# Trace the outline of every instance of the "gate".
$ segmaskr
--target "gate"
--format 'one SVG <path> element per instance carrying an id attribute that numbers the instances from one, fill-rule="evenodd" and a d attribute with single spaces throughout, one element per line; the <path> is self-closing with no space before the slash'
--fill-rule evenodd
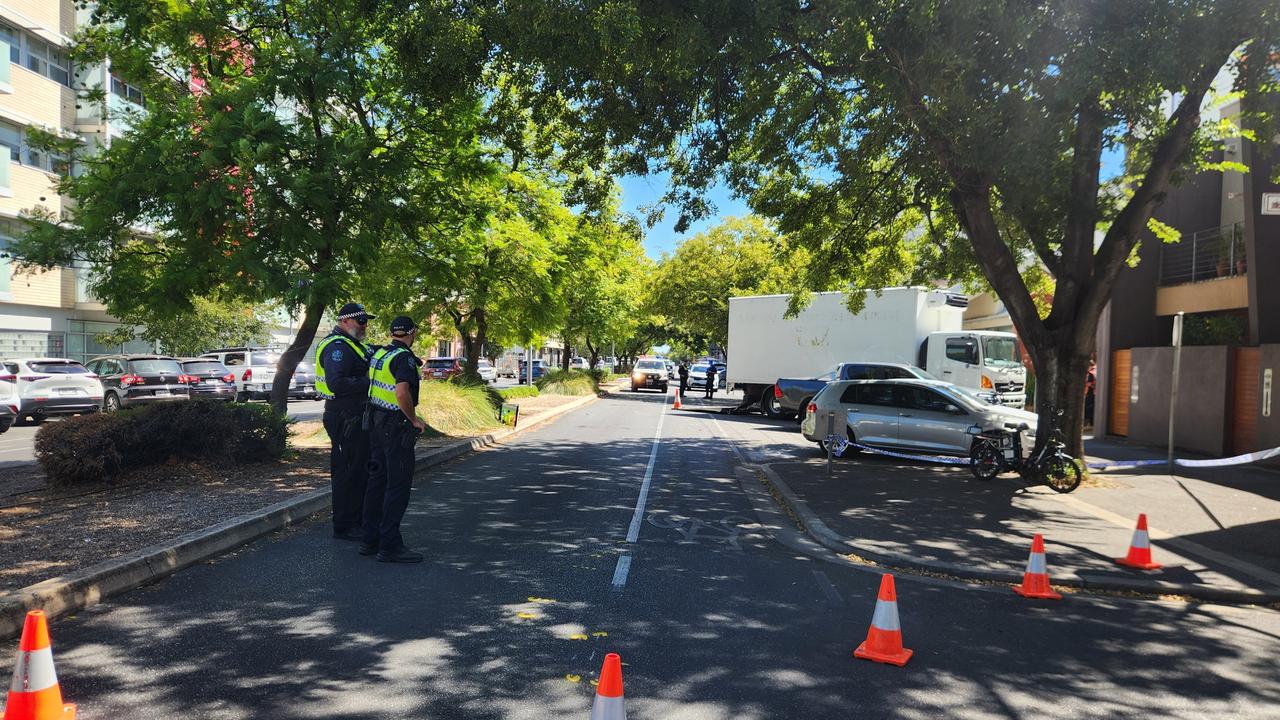
<path id="1" fill-rule="evenodd" d="M 1257 450 L 1257 436 L 1260 411 L 1261 380 L 1261 348 L 1234 348 L 1232 352 L 1230 425 L 1228 440 L 1232 453 L 1241 454 Z"/>
<path id="2" fill-rule="evenodd" d="M 1110 435 L 1127 436 L 1128 432 L 1130 393 L 1131 385 L 1131 351 L 1126 349 L 1113 351 L 1111 366 L 1111 378 L 1109 428 Z"/>

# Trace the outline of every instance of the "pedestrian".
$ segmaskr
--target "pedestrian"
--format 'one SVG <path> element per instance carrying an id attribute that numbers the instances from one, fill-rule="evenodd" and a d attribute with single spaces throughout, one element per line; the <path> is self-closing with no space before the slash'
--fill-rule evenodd
<path id="1" fill-rule="evenodd" d="M 360 541 L 370 448 L 368 433 L 360 426 L 368 395 L 368 367 L 372 349 L 364 343 L 368 321 L 372 318 L 359 303 L 348 303 L 339 310 L 336 327 L 317 346 L 315 360 L 317 392 L 324 398 L 323 426 L 331 441 L 330 463 L 333 536 L 341 540 Z"/>
<path id="2" fill-rule="evenodd" d="M 421 360 L 410 350 L 417 336 L 417 326 L 409 316 L 398 316 L 390 322 L 391 344 L 377 351 L 369 362 L 369 420 L 371 440 L 371 456 L 367 489 L 364 504 L 363 543 L 359 551 L 361 555 L 376 555 L 380 562 L 416 563 L 423 561 L 423 555 L 408 549 L 401 536 L 400 525 L 408 504 L 415 462 L 414 445 L 416 439 L 426 428 L 426 424 L 416 413 L 419 395 Z"/>
<path id="3" fill-rule="evenodd" d="M 717 366 L 714 364 L 708 364 L 705 377 L 706 381 L 705 392 L 705 399 L 712 399 L 716 388 L 717 378 Z"/>
<path id="4" fill-rule="evenodd" d="M 679 366 L 678 370 L 679 382 L 679 395 L 681 398 L 685 397 L 688 386 L 689 370 L 687 363 L 683 362 Z"/>

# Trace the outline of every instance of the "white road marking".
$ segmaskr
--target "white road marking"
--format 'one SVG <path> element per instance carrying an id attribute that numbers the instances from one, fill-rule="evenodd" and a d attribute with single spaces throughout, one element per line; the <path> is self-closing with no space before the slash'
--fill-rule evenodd
<path id="1" fill-rule="evenodd" d="M 637 543 L 644 516 L 661 438 L 662 430 L 668 410 L 668 402 L 664 396 L 659 419 L 653 438 L 650 455 L 626 539 L 627 544 Z M 624 586 L 628 577 L 632 559 L 630 553 L 619 556 L 612 581 L 613 588 L 620 588 Z"/>
<path id="2" fill-rule="evenodd" d="M 632 559 L 632 555 L 621 555 L 618 559 L 614 574 L 612 580 L 612 585 L 616 588 L 622 588 L 626 583 Z"/>
<path id="3" fill-rule="evenodd" d="M 831 601 L 835 603 L 843 603 L 843 599 L 830 579 L 824 571 L 814 569 L 812 573 L 823 594 Z"/>

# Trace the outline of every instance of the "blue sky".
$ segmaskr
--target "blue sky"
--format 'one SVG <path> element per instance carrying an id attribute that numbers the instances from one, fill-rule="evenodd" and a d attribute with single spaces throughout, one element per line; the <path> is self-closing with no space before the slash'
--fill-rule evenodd
<path id="1" fill-rule="evenodd" d="M 708 194 L 708 200 L 716 207 L 716 214 L 705 220 L 693 224 L 686 233 L 677 234 L 673 228 L 678 214 L 674 208 L 667 207 L 662 223 L 646 229 L 645 248 L 649 256 L 657 261 L 664 252 L 672 252 L 684 239 L 716 225 L 724 218 L 745 215 L 750 212 L 745 202 L 734 197 L 725 186 L 715 186 Z M 623 210 L 643 219 L 647 214 L 644 207 L 658 201 L 667 189 L 670 176 L 664 173 L 656 173 L 646 176 L 627 176 L 620 180 Z M 1104 181 L 1114 178 L 1123 171 L 1123 148 L 1113 147 L 1104 151 L 1102 158 L 1101 176 Z"/>

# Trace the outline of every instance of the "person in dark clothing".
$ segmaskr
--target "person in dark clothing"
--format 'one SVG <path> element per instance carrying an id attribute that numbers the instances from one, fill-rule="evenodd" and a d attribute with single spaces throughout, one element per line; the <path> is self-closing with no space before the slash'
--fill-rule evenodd
<path id="1" fill-rule="evenodd" d="M 335 538 L 352 541 L 360 541 L 369 454 L 369 434 L 361 428 L 361 420 L 368 397 L 368 365 L 371 352 L 364 342 L 368 320 L 372 318 L 359 303 L 348 303 L 339 310 L 337 325 L 318 345 L 315 359 L 317 392 L 326 399 L 323 416 L 323 425 L 331 441 L 331 491 L 333 534 Z"/>
<path id="2" fill-rule="evenodd" d="M 709 364 L 706 371 L 705 399 L 712 399 L 717 385 L 717 366 L 713 364 Z"/>
<path id="3" fill-rule="evenodd" d="M 410 350 L 417 333 L 417 326 L 411 318 L 400 315 L 391 322 L 392 343 L 379 351 L 371 358 L 369 373 L 369 409 L 371 432 L 371 461 L 364 506 L 363 543 L 359 552 L 363 555 L 376 555 L 380 562 L 414 563 L 423 561 L 423 555 L 408 549 L 401 535 L 400 526 L 409 501 L 415 462 L 414 445 L 417 438 L 426 428 L 426 424 L 416 413 L 419 396 L 421 360 Z"/>
<path id="4" fill-rule="evenodd" d="M 686 363 L 681 363 L 678 369 L 679 383 L 679 396 L 683 398 L 685 395 L 688 387 L 689 371 L 688 367 Z"/>

